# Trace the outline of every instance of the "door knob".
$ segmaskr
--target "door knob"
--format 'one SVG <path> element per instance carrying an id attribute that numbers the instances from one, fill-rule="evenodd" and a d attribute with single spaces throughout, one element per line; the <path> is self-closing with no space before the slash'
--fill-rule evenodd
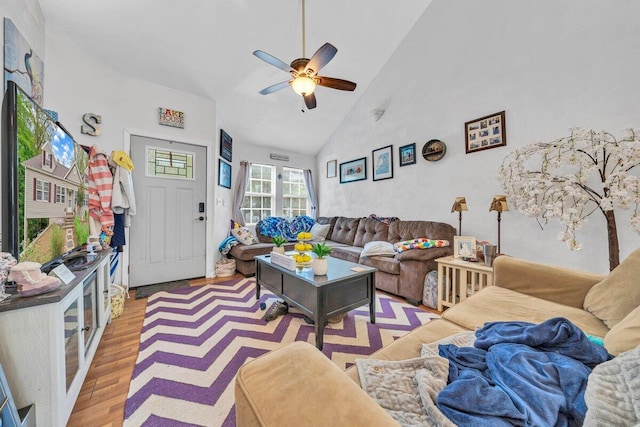
<path id="1" fill-rule="evenodd" d="M 205 217 L 204 219 L 204 216 L 200 216 L 200 217 L 194 219 L 197 221 L 204 221 Z"/>

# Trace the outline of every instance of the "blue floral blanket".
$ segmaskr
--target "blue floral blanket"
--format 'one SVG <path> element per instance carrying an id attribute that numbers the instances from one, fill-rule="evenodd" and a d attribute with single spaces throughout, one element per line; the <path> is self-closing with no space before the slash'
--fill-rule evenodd
<path id="1" fill-rule="evenodd" d="M 310 231 L 315 222 L 310 216 L 297 216 L 293 218 L 275 217 L 268 217 L 263 219 L 260 224 L 259 230 L 262 235 L 272 237 L 278 235 L 284 238 L 288 241 L 296 241 L 298 232 L 306 231 L 304 232 Z"/>
<path id="2" fill-rule="evenodd" d="M 436 403 L 441 412 L 457 425 L 488 426 L 580 426 L 584 422 L 587 407 L 584 398 L 588 377 L 593 367 L 612 358 L 603 347 L 590 341 L 582 331 L 565 318 L 552 318 L 540 324 L 521 322 L 490 322 L 477 331 L 474 347 L 458 347 L 452 344 L 439 346 L 439 354 L 449 360 L 449 373 L 448 384 L 438 395 Z"/>

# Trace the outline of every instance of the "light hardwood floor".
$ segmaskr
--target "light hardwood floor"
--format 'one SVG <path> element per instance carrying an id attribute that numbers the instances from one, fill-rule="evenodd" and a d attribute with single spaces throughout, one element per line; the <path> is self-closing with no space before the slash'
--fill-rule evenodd
<path id="1" fill-rule="evenodd" d="M 121 427 L 124 419 L 124 409 L 131 377 L 138 353 L 142 326 L 144 318 L 147 298 L 135 300 L 135 290 L 131 290 L 130 298 L 125 301 L 125 309 L 121 316 L 113 320 L 106 328 L 91 365 L 68 423 L 67 427 Z M 237 274 L 231 278 L 199 279 L 190 280 L 190 286 L 197 286 L 240 278 L 243 275 Z M 438 313 L 434 310 L 424 306 L 419 306 L 427 311 Z"/>

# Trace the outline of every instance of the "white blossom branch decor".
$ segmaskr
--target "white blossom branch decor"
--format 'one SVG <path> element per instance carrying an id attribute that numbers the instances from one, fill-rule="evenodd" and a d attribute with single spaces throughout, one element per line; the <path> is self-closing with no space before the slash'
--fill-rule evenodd
<path id="1" fill-rule="evenodd" d="M 580 250 L 581 246 L 576 239 L 576 231 L 580 229 L 587 217 L 599 210 L 606 218 L 609 246 L 609 264 L 611 270 L 619 264 L 619 248 L 614 208 L 631 209 L 630 223 L 635 232 L 640 233 L 640 217 L 638 213 L 638 206 L 640 199 L 640 182 L 636 166 L 640 165 L 640 130 L 629 130 L 620 141 L 610 133 L 575 128 L 571 130 L 571 135 L 548 143 L 539 142 L 527 145 L 508 154 L 503 161 L 499 175 L 505 192 L 511 204 L 522 213 L 536 218 L 542 228 L 552 219 L 557 219 L 567 227 L 558 237 L 572 250 Z"/>

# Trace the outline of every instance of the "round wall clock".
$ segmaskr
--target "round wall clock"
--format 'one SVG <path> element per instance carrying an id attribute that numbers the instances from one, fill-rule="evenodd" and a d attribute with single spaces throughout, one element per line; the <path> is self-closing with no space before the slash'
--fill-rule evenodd
<path id="1" fill-rule="evenodd" d="M 438 139 L 433 139 L 427 142 L 426 142 L 422 149 L 422 155 L 425 160 L 430 161 L 437 161 L 443 158 L 446 152 L 446 144 Z"/>

